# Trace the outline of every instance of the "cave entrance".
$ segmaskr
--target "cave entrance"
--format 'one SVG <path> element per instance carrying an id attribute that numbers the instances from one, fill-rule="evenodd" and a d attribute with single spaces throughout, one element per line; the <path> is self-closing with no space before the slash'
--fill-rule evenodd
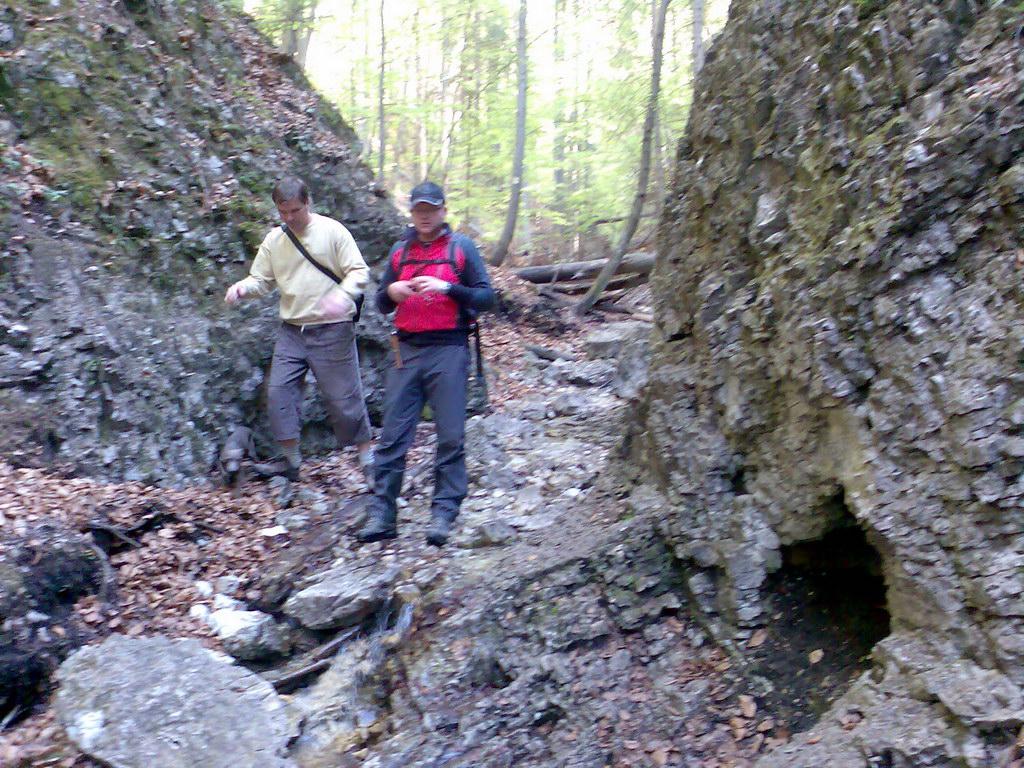
<path id="1" fill-rule="evenodd" d="M 766 581 L 764 597 L 767 619 L 767 640 L 756 652 L 756 670 L 771 683 L 773 690 L 768 695 L 777 710 L 797 731 L 809 728 L 869 665 L 871 648 L 890 633 L 890 618 L 887 607 L 881 557 L 839 495 L 827 501 L 824 511 L 836 523 L 819 539 L 799 542 L 782 549 L 782 566 Z"/>

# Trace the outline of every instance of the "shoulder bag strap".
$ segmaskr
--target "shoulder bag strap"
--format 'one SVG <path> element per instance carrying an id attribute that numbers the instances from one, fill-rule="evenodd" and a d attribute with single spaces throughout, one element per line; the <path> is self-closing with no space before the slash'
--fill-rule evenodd
<path id="1" fill-rule="evenodd" d="M 330 278 L 337 284 L 341 284 L 342 280 L 329 269 L 313 259 L 296 235 L 288 228 L 286 224 L 282 223 L 281 228 L 289 238 L 295 247 L 307 261 L 322 273 Z M 353 301 L 355 309 L 352 319 L 353 324 L 358 323 L 361 315 L 361 311 L 365 295 L 361 293 Z"/>
<path id="2" fill-rule="evenodd" d="M 329 269 L 313 259 L 307 250 L 302 244 L 296 235 L 286 225 L 282 223 L 281 228 L 304 258 L 322 273 L 330 278 L 336 283 L 340 284 L 343 281 Z"/>

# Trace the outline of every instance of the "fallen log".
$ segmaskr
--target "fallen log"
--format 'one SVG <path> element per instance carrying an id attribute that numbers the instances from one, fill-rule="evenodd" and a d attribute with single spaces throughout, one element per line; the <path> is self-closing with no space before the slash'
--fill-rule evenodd
<path id="1" fill-rule="evenodd" d="M 516 276 L 533 283 L 551 283 L 564 280 L 573 280 L 597 275 L 606 263 L 606 259 L 543 265 L 522 268 L 515 271 Z M 638 252 L 624 257 L 616 273 L 649 273 L 654 265 L 654 253 Z"/>
<path id="2" fill-rule="evenodd" d="M 576 294 L 586 292 L 593 284 L 593 280 L 571 280 L 555 282 L 545 284 L 545 288 L 553 289 L 566 294 Z M 613 277 L 608 286 L 608 290 L 625 289 L 635 287 L 646 282 L 648 278 L 647 273 L 628 273 Z"/>

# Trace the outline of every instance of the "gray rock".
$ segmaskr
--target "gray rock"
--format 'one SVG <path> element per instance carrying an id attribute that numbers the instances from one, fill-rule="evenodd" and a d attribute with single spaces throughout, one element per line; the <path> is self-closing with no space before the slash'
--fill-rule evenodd
<path id="1" fill-rule="evenodd" d="M 509 543 L 515 539 L 516 533 L 513 527 L 503 520 L 489 520 L 475 527 L 465 535 L 458 537 L 458 545 L 467 548 L 473 549 L 483 547 L 504 545 Z"/>
<path id="2" fill-rule="evenodd" d="M 658 234 L 662 247 L 650 278 L 656 318 L 648 382 L 639 396 L 624 455 L 632 509 L 652 515 L 676 552 L 692 567 L 713 569 L 691 582 L 702 608 L 734 627 L 767 620 L 761 604 L 770 571 L 788 566 L 785 549 L 856 531 L 877 554 L 881 573 L 860 573 L 884 586 L 892 634 L 873 655 L 899 658 L 885 665 L 885 684 L 857 683 L 855 703 L 864 718 L 855 729 L 837 725 L 839 706 L 820 720 L 817 745 L 796 740 L 760 766 L 989 765 L 1002 763 L 992 732 L 1017 727 L 1024 665 L 1019 633 L 1024 583 L 1022 526 L 1010 511 L 1021 507 L 1021 350 L 1024 346 L 1024 315 L 1016 241 L 1004 237 L 1024 216 L 1021 188 L 1024 123 L 1019 108 L 1001 95 L 1024 87 L 1018 67 L 999 88 L 970 90 L 960 84 L 1008 64 L 1015 37 L 997 6 L 918 2 L 832 3 L 770 1 L 733 3 L 728 24 L 700 77 L 669 205 Z M 894 37 L 914 30 L 907 52 L 896 54 Z M 973 123 L 981 111 L 992 116 L 984 129 Z"/>
<path id="3" fill-rule="evenodd" d="M 618 369 L 614 362 L 607 360 L 590 360 L 581 362 L 563 361 L 557 361 L 550 367 L 557 371 L 560 379 L 569 384 L 582 387 L 609 387 L 614 382 Z"/>
<path id="4" fill-rule="evenodd" d="M 277 623 L 270 615 L 257 611 L 249 611 L 230 608 L 223 608 L 212 612 L 206 620 L 222 642 L 226 651 L 233 657 L 243 660 L 258 660 L 287 654 L 291 647 L 291 635 L 287 628 Z"/>
<path id="5" fill-rule="evenodd" d="M 96 646 L 81 649 L 64 662 L 57 673 L 60 685 L 55 701 L 58 717 L 75 743 L 87 754 L 115 768 L 182 768 L 199 765 L 209 768 L 287 768 L 286 746 L 292 735 L 283 703 L 268 682 L 231 663 L 228 657 L 204 649 L 197 641 L 156 638 L 132 639 L 117 635 Z"/>
<path id="6" fill-rule="evenodd" d="M 397 570 L 372 566 L 352 569 L 344 568 L 327 571 L 319 575 L 316 583 L 303 589 L 290 597 L 283 607 L 284 613 L 300 622 L 303 626 L 312 629 L 342 628 L 356 624 L 376 611 L 387 598 L 390 589 L 399 577 Z"/>

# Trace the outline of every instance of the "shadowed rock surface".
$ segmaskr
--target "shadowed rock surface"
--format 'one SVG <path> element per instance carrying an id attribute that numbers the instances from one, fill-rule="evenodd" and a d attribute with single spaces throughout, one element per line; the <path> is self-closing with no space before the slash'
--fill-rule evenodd
<path id="1" fill-rule="evenodd" d="M 103 555 L 87 536 L 59 524 L 39 523 L 30 527 L 22 534 L 5 533 L 0 536 L 0 708 L 4 713 L 28 711 L 25 703 L 46 687 L 52 672 L 68 653 L 89 638 L 89 634 L 73 614 L 74 602 L 82 596 L 100 590 L 105 593 L 110 585 L 105 583 Z"/>
<path id="2" fill-rule="evenodd" d="M 312 92 L 294 65 L 280 59 L 247 19 L 224 3 L 193 0 L 112 3 L 90 0 L 56 5 L 14 0 L 0 9 L 0 221 L 6 247 L 0 258 L 0 455 L 27 466 L 52 465 L 85 475 L 178 485 L 206 473 L 234 423 L 252 425 L 266 448 L 260 401 L 276 318 L 274 299 L 246 303 L 239 311 L 223 306 L 225 286 L 243 276 L 262 236 L 276 220 L 268 194 L 277 178 L 293 173 L 309 180 L 316 210 L 345 222 L 368 260 L 379 260 L 400 230 L 398 215 L 358 158 L 357 138 L 329 105 Z M 368 391 L 379 390 L 375 366 L 387 351 L 380 320 L 368 309 L 363 342 Z M 308 447 L 334 447 L 320 407 L 310 399 Z"/>
<path id="3" fill-rule="evenodd" d="M 789 572 L 794 548 L 845 530 L 873 550 L 877 569 L 862 560 L 859 581 L 883 578 L 892 633 L 874 648 L 875 666 L 812 732 L 759 762 L 759 766 L 998 765 L 1023 721 L 1024 645 L 1020 601 L 1024 580 L 1023 482 L 1024 378 L 1019 367 L 1024 333 L 1020 262 L 1024 186 L 1020 10 L 1007 4 L 960 2 L 792 2 L 734 0 L 728 25 L 706 61 L 660 236 L 660 255 L 651 280 L 658 306 L 653 359 L 628 446 L 634 510 L 652 515 L 690 572 L 703 606 L 723 635 L 777 621 L 765 604 L 768 574 Z M 815 567 L 833 573 L 842 567 L 842 552 Z"/>

